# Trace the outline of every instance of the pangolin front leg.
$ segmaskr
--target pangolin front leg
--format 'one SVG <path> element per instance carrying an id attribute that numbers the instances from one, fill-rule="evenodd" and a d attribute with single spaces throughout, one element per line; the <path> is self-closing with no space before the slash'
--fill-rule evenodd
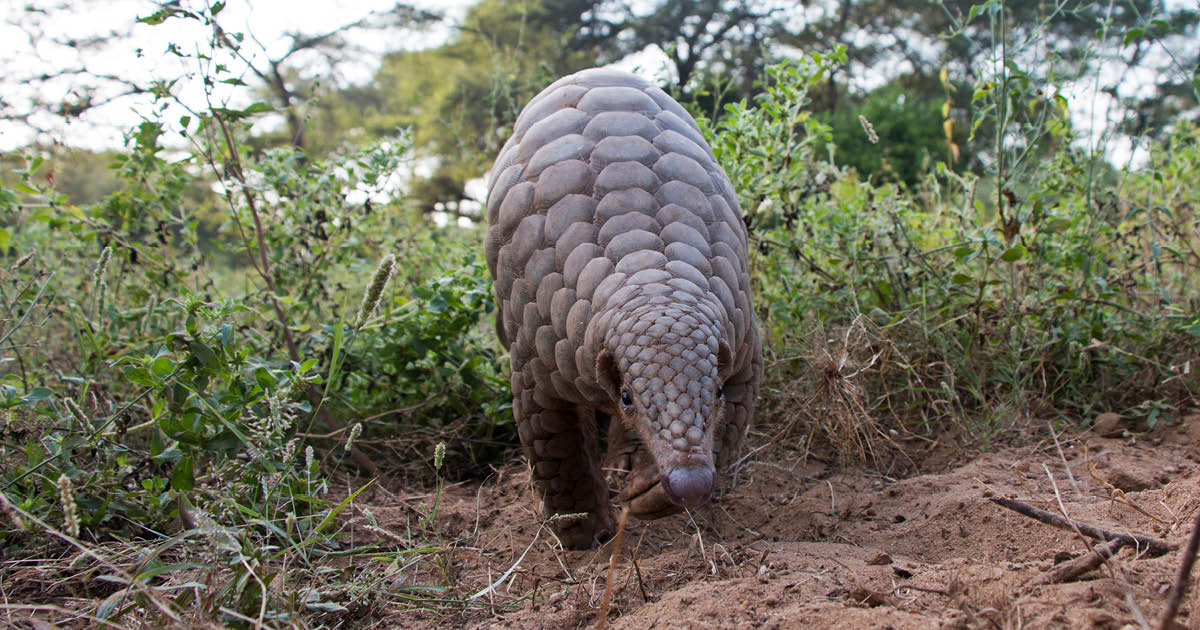
<path id="1" fill-rule="evenodd" d="M 514 400 L 514 413 L 525 454 L 531 466 L 533 481 L 543 501 L 543 518 L 551 519 L 553 528 L 564 546 L 571 548 L 588 548 L 606 540 L 615 532 L 607 482 L 600 468 L 600 454 L 595 421 L 595 411 L 589 407 L 556 400 L 548 407 L 541 406 L 531 394 Z"/>

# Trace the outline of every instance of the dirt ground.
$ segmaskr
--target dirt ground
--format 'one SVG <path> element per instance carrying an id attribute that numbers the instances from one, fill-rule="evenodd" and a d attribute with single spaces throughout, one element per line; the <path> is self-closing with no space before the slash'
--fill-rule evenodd
<path id="1" fill-rule="evenodd" d="M 652 522 L 630 520 L 615 570 L 608 628 L 1133 628 L 1158 627 L 1200 499 L 1200 415 L 1178 423 L 1163 423 L 1152 433 L 1120 436 L 1120 428 L 1053 437 L 1047 430 L 1028 439 L 1033 446 L 1000 448 L 965 461 L 916 463 L 925 472 L 900 480 L 873 473 L 849 470 L 772 447 L 762 448 L 741 467 L 735 489 L 714 506 Z M 441 582 L 455 585 L 445 596 L 462 599 L 480 593 L 466 609 L 397 612 L 384 620 L 384 627 L 561 628 L 597 627 L 613 543 L 593 551 L 563 551 L 538 519 L 527 472 L 516 461 L 483 483 L 447 487 L 439 506 L 438 533 L 453 550 L 442 569 Z M 1008 497 L 1115 532 L 1129 532 L 1162 538 L 1176 548 L 1156 558 L 1127 546 L 1104 566 L 1062 583 L 1045 584 L 1049 570 L 1083 554 L 1096 543 L 1002 508 L 988 497 Z M 382 487 L 357 506 L 368 508 L 382 526 L 404 532 L 430 506 L 430 493 L 395 494 Z M 1200 608 L 1194 588 L 1184 600 L 1177 627 L 1200 627 Z M 437 582 L 427 567 L 417 572 L 397 571 L 396 586 Z"/>

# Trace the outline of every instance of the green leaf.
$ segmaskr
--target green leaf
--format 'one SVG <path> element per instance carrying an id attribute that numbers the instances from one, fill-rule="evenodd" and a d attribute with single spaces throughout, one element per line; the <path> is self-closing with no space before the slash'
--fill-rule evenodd
<path id="1" fill-rule="evenodd" d="M 49 398 L 53 395 L 52 391 L 43 387 L 37 387 L 32 389 L 22 397 L 22 402 L 28 404 L 45 400 Z"/>
<path id="2" fill-rule="evenodd" d="M 321 398 L 318 402 L 316 407 L 313 411 L 313 417 L 319 411 L 324 402 L 328 398 L 330 387 L 336 378 L 341 367 L 343 359 L 341 355 L 345 334 L 345 323 L 346 307 L 343 302 L 341 316 L 337 325 L 333 327 L 333 345 L 328 376 Z"/>
<path id="3" fill-rule="evenodd" d="M 339 604 L 332 602 L 306 602 L 305 607 L 310 610 L 314 610 L 326 612 L 344 612 L 349 610 L 347 608 Z"/>
<path id="4" fill-rule="evenodd" d="M 144 368 L 139 367 L 137 368 L 130 368 L 125 371 L 125 378 L 134 383 L 152 387 L 158 385 L 158 380 L 152 377 L 149 371 Z"/>
<path id="5" fill-rule="evenodd" d="M 215 116 L 229 120 L 239 120 L 259 113 L 275 111 L 274 109 L 265 103 L 257 102 L 243 109 L 239 110 L 217 107 L 213 107 L 212 111 Z"/>
<path id="6" fill-rule="evenodd" d="M 995 84 L 993 82 L 989 82 L 974 91 L 971 102 L 974 103 L 988 94 L 993 89 Z"/>
<path id="7" fill-rule="evenodd" d="M 198 341 L 192 341 L 189 345 L 192 354 L 199 362 L 203 367 L 211 367 L 217 364 L 217 357 L 213 350 L 203 343 Z"/>
<path id="8" fill-rule="evenodd" d="M 975 281 L 971 277 L 965 274 L 961 273 L 956 273 L 951 277 L 952 281 L 956 284 L 969 284 Z"/>
<path id="9" fill-rule="evenodd" d="M 1128 46 L 1132 42 L 1142 37 L 1145 31 L 1143 27 L 1135 27 L 1128 30 L 1124 38 L 1123 46 Z"/>
<path id="10" fill-rule="evenodd" d="M 993 3 L 989 1 L 983 4 L 977 5 L 972 5 L 969 10 L 967 19 L 965 20 L 965 24 L 968 24 L 977 17 Z"/>
<path id="11" fill-rule="evenodd" d="M 1042 229 L 1043 231 L 1052 233 L 1061 231 L 1068 228 L 1072 225 L 1072 221 L 1069 219 L 1060 217 L 1050 220 Z"/>
<path id="12" fill-rule="evenodd" d="M 254 375 L 256 383 L 265 390 L 270 389 L 275 386 L 275 379 L 267 369 L 263 367 L 260 367 L 254 370 Z"/>
<path id="13" fill-rule="evenodd" d="M 1000 258 L 1002 261 L 1009 262 L 1013 262 L 1019 260 L 1025 256 L 1026 250 L 1023 245 L 1018 244 L 1010 248 L 1003 253 Z"/>
<path id="14" fill-rule="evenodd" d="M 171 488 L 178 491 L 191 491 L 194 487 L 194 482 L 193 459 L 191 455 L 185 455 L 176 464 L 171 475 Z"/>
<path id="15" fill-rule="evenodd" d="M 167 378 L 174 370 L 174 364 L 170 359 L 164 356 L 160 356 L 152 362 L 150 368 L 153 374 L 161 378 Z"/>
<path id="16" fill-rule="evenodd" d="M 330 511 L 316 528 L 312 532 L 313 536 L 318 536 L 337 516 L 357 495 L 374 483 L 374 478 L 341 501 L 337 507 Z"/>
<path id="17" fill-rule="evenodd" d="M 156 427 L 154 427 L 151 432 L 150 454 L 152 458 L 156 458 L 164 452 L 165 445 L 162 439 L 162 432 Z"/>
<path id="18" fill-rule="evenodd" d="M 166 10 L 160 10 L 146 17 L 137 18 L 136 22 L 152 25 L 158 25 L 165 21 L 172 13 Z"/>

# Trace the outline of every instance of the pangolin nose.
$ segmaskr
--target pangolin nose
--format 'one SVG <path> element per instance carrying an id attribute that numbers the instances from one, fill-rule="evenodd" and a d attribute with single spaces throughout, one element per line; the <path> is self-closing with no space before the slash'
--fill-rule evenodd
<path id="1" fill-rule="evenodd" d="M 682 507 L 690 509 L 695 508 L 709 501 L 713 493 L 714 473 L 712 467 L 704 467 L 680 467 L 672 469 L 662 477 L 662 485 L 669 499 L 674 503 Z"/>

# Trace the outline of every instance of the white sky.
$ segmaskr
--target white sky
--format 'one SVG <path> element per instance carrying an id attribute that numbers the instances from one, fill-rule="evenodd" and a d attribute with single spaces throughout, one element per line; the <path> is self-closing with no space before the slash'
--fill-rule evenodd
<path id="1" fill-rule="evenodd" d="M 26 33 L 9 25 L 13 21 L 29 26 L 41 24 L 47 34 L 62 39 L 70 37 L 82 38 L 114 30 L 127 29 L 136 19 L 156 12 L 156 3 L 143 0 L 85 0 L 72 3 L 77 9 L 67 13 L 54 13 L 51 20 L 25 10 L 26 5 L 46 3 L 23 0 L 0 0 L 0 76 L 10 102 L 28 96 L 33 85 L 12 85 L 12 78 L 85 65 L 93 73 L 136 78 L 140 81 L 178 76 L 183 71 L 196 70 L 194 63 L 165 53 L 170 42 L 186 45 L 205 39 L 208 35 L 195 20 L 173 19 L 159 25 L 133 24 L 131 36 L 83 59 L 74 49 L 45 43 L 35 47 Z M 285 32 L 318 33 L 354 19 L 374 9 L 384 9 L 394 4 L 392 0 L 339 0 L 323 2 L 300 2 L 293 0 L 231 0 L 218 18 L 227 31 L 244 31 L 248 43 L 252 35 L 265 46 L 260 47 L 251 42 L 244 46 L 244 52 L 275 56 L 286 50 Z M 122 146 L 122 132 L 141 121 L 133 107 L 145 108 L 150 99 L 128 98 L 87 111 L 80 120 L 67 126 L 48 114 L 35 119 L 36 124 L 54 129 L 47 140 L 69 139 L 71 145 L 95 150 Z M 416 49 L 436 45 L 450 36 L 448 28 L 439 24 L 424 32 L 402 33 L 360 32 L 356 43 L 371 51 L 360 62 L 342 66 L 344 81 L 361 82 L 370 78 L 383 52 L 400 49 Z M 36 136 L 24 125 L 0 121 L 0 150 L 11 150 L 32 141 Z M 460 18 L 473 0 L 409 0 L 411 4 Z M 51 83 L 42 93 L 45 99 L 56 102 L 72 92 L 73 80 L 63 79 Z M 203 89 L 193 80 L 191 88 L 180 91 L 185 101 L 199 105 L 203 103 Z M 244 88 L 228 91 L 244 101 L 235 105 L 248 105 L 250 97 Z M 257 80 L 248 76 L 245 81 L 254 86 Z"/>
<path id="2" fill-rule="evenodd" d="M 13 20 L 27 26 L 40 24 L 46 33 L 60 38 L 87 36 L 128 27 L 136 17 L 154 13 L 157 4 L 146 0 L 79 0 L 70 4 L 78 9 L 67 13 L 54 13 L 51 20 L 25 11 L 27 4 L 41 5 L 48 1 L 0 0 L 0 84 L 5 88 L 4 99 L 18 102 L 32 93 L 35 83 L 13 84 L 13 77 L 28 77 L 59 68 L 86 66 L 93 73 L 107 73 L 144 80 L 154 77 L 174 77 L 187 70 L 195 70 L 194 61 L 182 60 L 164 52 L 171 41 L 184 45 L 205 39 L 207 35 L 196 21 L 175 19 L 158 26 L 134 24 L 131 37 L 83 59 L 75 49 L 33 42 L 23 30 L 9 25 Z M 286 47 L 285 32 L 316 33 L 355 19 L 368 11 L 390 7 L 394 0 L 332 0 L 325 2 L 299 2 L 295 0 L 231 0 L 219 19 L 228 30 L 241 30 L 263 44 L 248 43 L 243 50 L 276 56 Z M 68 124 L 46 113 L 34 121 L 52 131 L 42 141 L 66 141 L 82 148 L 101 149 L 122 146 L 122 134 L 141 120 L 137 111 L 147 111 L 149 98 L 128 98 L 89 110 L 79 120 Z M 438 45 L 452 34 L 449 27 L 439 23 L 422 32 L 400 33 L 360 32 L 356 42 L 367 50 L 359 61 L 341 67 L 342 76 L 329 78 L 336 83 L 361 82 L 370 79 L 383 52 L 399 49 L 416 49 Z M 1111 126 L 1115 102 L 1092 82 L 1066 86 L 1076 130 L 1089 146 L 1103 140 L 1099 133 Z M 666 56 L 655 46 L 613 65 L 655 79 L 670 79 Z M 0 150 L 10 150 L 27 144 L 36 137 L 24 125 L 0 121 Z M 417 7 L 442 11 L 453 19 L 460 18 L 475 0 L 409 0 Z M 43 88 L 42 97 L 52 102 L 61 101 L 76 86 L 71 79 L 60 79 Z M 1129 140 L 1116 138 L 1109 146 L 1110 157 L 1120 166 L 1131 157 Z M 203 91 L 196 80 L 178 92 L 188 103 L 203 106 Z M 229 106 L 248 106 L 252 97 L 244 87 L 225 91 L 234 99 Z M 880 83 L 877 73 L 865 69 L 860 81 Z M 1138 90 L 1138 80 L 1121 84 L 1122 92 Z M 177 119 L 181 111 L 171 111 L 167 119 Z M 246 77 L 247 82 L 255 86 L 257 79 Z M 266 119 L 263 125 L 278 124 Z"/>

